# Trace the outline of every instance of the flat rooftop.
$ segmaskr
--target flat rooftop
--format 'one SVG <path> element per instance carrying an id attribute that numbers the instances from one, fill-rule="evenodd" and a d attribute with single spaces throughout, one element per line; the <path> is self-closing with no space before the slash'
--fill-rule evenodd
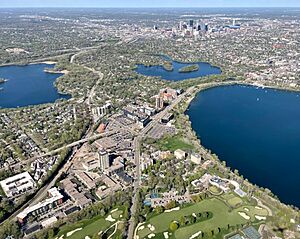
<path id="1" fill-rule="evenodd" d="M 33 179 L 28 172 L 25 172 L 18 174 L 1 181 L 0 184 L 7 197 L 11 197 L 18 194 L 22 193 L 30 189 L 35 187 L 36 185 L 35 181 Z"/>

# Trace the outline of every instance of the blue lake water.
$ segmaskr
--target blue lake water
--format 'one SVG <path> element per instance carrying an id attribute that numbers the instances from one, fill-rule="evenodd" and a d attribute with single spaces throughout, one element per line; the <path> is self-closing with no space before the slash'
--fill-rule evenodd
<path id="1" fill-rule="evenodd" d="M 195 130 L 203 145 L 219 156 L 220 160 L 225 161 L 232 169 L 238 169 L 240 173 L 251 182 L 263 187 L 268 188 L 284 202 L 290 204 L 300 207 L 300 179 L 299 175 L 300 161 L 300 93 L 276 90 L 272 89 L 257 89 L 254 87 L 237 85 L 213 88 L 200 92 L 192 102 L 187 112 L 191 120 L 193 129 Z"/>
<path id="2" fill-rule="evenodd" d="M 165 80 L 175 81 L 179 81 L 188 79 L 201 77 L 209 75 L 215 75 L 220 74 L 222 73 L 220 68 L 218 67 L 212 66 L 211 64 L 203 62 L 191 63 L 183 63 L 175 61 L 172 61 L 170 58 L 163 56 L 164 59 L 169 60 L 172 62 L 173 66 L 173 71 L 171 71 L 165 70 L 163 66 L 146 66 L 142 64 L 138 64 L 136 70 L 137 73 L 148 76 L 153 76 L 160 77 Z M 187 66 L 192 64 L 196 64 L 199 66 L 199 70 L 191 72 L 184 73 L 180 73 L 179 70 L 183 67 Z"/>
<path id="3" fill-rule="evenodd" d="M 9 66 L 4 66 L 0 67 L 0 78 L 8 79 L 8 81 L 4 83 L 0 84 L 0 88 L 2 88 L 0 91 L 0 108 L 13 108 L 46 103 L 50 103 L 54 102 L 58 99 L 69 99 L 70 95 L 59 94 L 54 84 L 55 80 L 64 74 L 54 73 L 56 74 L 44 72 L 44 68 L 54 68 L 54 65 L 44 64 L 33 64 L 31 65 L 19 66 L 15 65 Z"/>

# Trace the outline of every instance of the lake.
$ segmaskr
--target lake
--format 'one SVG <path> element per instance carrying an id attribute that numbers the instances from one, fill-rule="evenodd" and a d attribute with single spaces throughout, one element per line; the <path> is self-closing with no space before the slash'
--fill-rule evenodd
<path id="1" fill-rule="evenodd" d="M 8 66 L 4 66 L 0 67 L 0 77 L 9 80 L 3 83 L 0 83 L 0 108 L 13 108 L 48 103 L 52 103 L 59 99 L 68 99 L 72 96 L 59 93 L 54 85 L 55 80 L 59 77 L 63 75 L 59 73 L 48 73 L 43 70 L 46 68 L 54 68 L 54 65 L 44 64 L 29 64 L 31 65 L 20 66 L 16 65 Z"/>
<path id="2" fill-rule="evenodd" d="M 136 69 L 134 70 L 138 73 L 147 76 L 153 76 L 160 77 L 165 80 L 174 81 L 179 81 L 188 79 L 201 77 L 209 75 L 217 75 L 222 73 L 221 69 L 218 67 L 212 66 L 211 64 L 203 62 L 189 63 L 185 63 L 174 61 L 168 57 L 166 56 L 162 56 L 162 59 L 163 58 L 171 62 L 172 62 L 173 67 L 173 71 L 169 71 L 167 70 L 162 66 L 156 65 L 158 66 L 146 66 L 142 64 L 138 64 Z M 196 64 L 200 67 L 197 71 L 183 73 L 179 72 L 180 69 L 186 66 L 191 65 L 193 65 Z"/>
<path id="3" fill-rule="evenodd" d="M 221 161 L 226 161 L 227 165 L 234 169 L 238 169 L 240 173 L 251 182 L 258 185 L 269 189 L 281 199 L 284 203 L 291 204 L 300 207 L 300 179 L 299 174 L 300 165 L 300 93 L 269 89 L 265 89 L 248 86 L 234 85 L 236 86 L 229 86 L 212 88 L 199 93 L 192 102 L 186 113 L 189 115 L 193 127 L 204 146 L 218 155 Z"/>

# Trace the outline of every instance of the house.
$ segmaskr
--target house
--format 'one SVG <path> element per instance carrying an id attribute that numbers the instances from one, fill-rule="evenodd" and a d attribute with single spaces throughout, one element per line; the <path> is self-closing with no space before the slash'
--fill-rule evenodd
<path id="1" fill-rule="evenodd" d="M 181 159 L 179 160 L 185 159 L 186 155 L 186 152 L 180 149 L 178 149 L 174 151 L 174 156 L 175 154 L 176 159 Z"/>
<path id="2" fill-rule="evenodd" d="M 200 155 L 196 153 L 192 153 L 191 156 L 191 162 L 192 162 L 199 165 L 200 163 L 201 165 L 201 159 L 202 159 L 201 155 Z"/>

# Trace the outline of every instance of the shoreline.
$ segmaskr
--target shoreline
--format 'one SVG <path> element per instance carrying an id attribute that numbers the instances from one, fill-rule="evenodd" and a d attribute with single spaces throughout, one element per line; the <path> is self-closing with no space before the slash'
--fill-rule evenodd
<path id="1" fill-rule="evenodd" d="M 289 87 L 279 87 L 269 85 L 258 86 L 257 83 L 253 82 L 235 81 L 231 81 L 229 82 L 219 82 L 205 83 L 206 87 L 200 84 L 195 86 L 195 90 L 183 103 L 183 112 L 178 112 L 188 118 L 189 125 L 189 129 L 197 135 L 194 129 L 193 129 L 191 120 L 190 119 L 186 113 L 188 110 L 192 101 L 194 100 L 197 95 L 203 91 L 211 89 L 218 87 L 223 87 L 236 85 L 245 86 L 258 87 L 264 89 L 264 88 L 268 89 L 279 90 L 289 92 L 300 92 L 300 89 L 292 89 Z M 274 196 L 267 195 L 273 201 L 278 203 L 283 207 L 287 207 L 291 208 L 291 206 L 297 208 L 297 210 L 293 208 L 294 211 L 299 211 L 298 207 L 294 205 L 286 204 L 280 200 L 280 198 L 275 194 L 271 191 Z M 201 139 L 197 136 L 196 137 L 199 147 L 209 153 L 211 156 L 216 155 L 217 157 L 216 160 L 220 163 L 224 160 L 218 158 L 218 155 L 217 155 L 213 152 L 212 152 L 201 144 Z M 255 187 L 255 185 L 249 180 L 247 183 L 251 185 L 251 187 Z M 232 168 L 231 167 L 230 172 L 235 175 Z M 259 188 L 259 190 L 261 190 L 261 186 L 256 184 Z M 240 177 L 240 175 L 237 176 Z"/>

